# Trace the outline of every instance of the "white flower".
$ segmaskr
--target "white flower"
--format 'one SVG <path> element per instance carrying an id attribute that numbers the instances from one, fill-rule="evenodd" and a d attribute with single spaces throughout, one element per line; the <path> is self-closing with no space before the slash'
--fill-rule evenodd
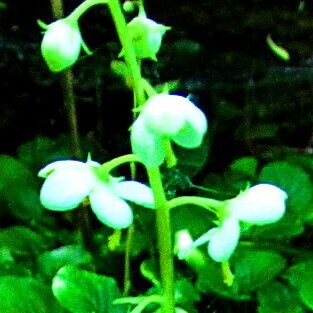
<path id="1" fill-rule="evenodd" d="M 283 217 L 286 209 L 285 201 L 287 200 L 287 194 L 282 190 L 274 185 L 266 184 L 260 184 L 242 192 L 236 197 L 227 201 L 226 202 L 224 217 L 222 217 L 219 226 L 211 229 L 190 245 L 189 249 L 192 249 L 209 241 L 208 248 L 208 253 L 212 259 L 218 262 L 223 262 L 228 260 L 236 248 L 238 244 L 240 236 L 240 221 L 258 225 L 264 225 L 276 222 Z"/>
<path id="2" fill-rule="evenodd" d="M 180 146 L 187 148 L 195 148 L 201 145 L 204 135 L 207 130 L 207 121 L 205 116 L 202 111 L 186 98 L 178 95 L 159 94 L 150 98 L 145 105 L 140 115 L 132 126 L 131 137 L 131 141 L 133 152 L 138 155 L 147 166 L 154 167 L 161 165 L 165 158 L 165 152 L 164 139 L 170 139 Z"/>
<path id="3" fill-rule="evenodd" d="M 166 31 L 170 29 L 170 27 L 165 26 L 145 17 L 140 15 L 134 18 L 129 22 L 127 26 L 129 33 L 131 39 L 134 47 L 137 58 L 142 59 L 149 58 L 156 61 L 156 55 L 160 49 L 161 45 L 162 39 Z M 124 56 L 124 50 L 122 50 L 119 56 Z"/>
<path id="4" fill-rule="evenodd" d="M 131 209 L 125 200 L 128 200 L 148 208 L 154 208 L 154 201 L 151 189 L 140 183 L 133 181 L 122 181 L 109 175 L 106 180 L 102 178 L 99 172 L 100 163 L 89 161 L 85 163 L 77 161 L 67 160 L 65 161 L 58 161 L 50 164 L 41 170 L 38 175 L 46 179 L 41 189 L 40 196 L 41 203 L 47 209 L 55 211 L 68 211 L 77 208 L 82 201 L 89 196 L 90 205 L 92 210 L 100 221 L 106 225 L 116 229 L 120 229 L 128 227 L 133 221 L 133 214 Z"/>
<path id="5" fill-rule="evenodd" d="M 41 53 L 49 68 L 53 72 L 59 72 L 73 65 L 77 60 L 79 56 L 81 48 L 82 42 L 82 38 L 77 21 L 73 21 L 68 19 L 61 19 L 57 21 L 48 25 L 48 28 L 44 35 L 41 45 Z"/>
<path id="6" fill-rule="evenodd" d="M 258 225 L 263 225 L 273 223 L 281 219 L 285 212 L 286 207 L 285 202 L 288 196 L 284 191 L 277 187 L 273 185 L 267 184 L 259 184 L 243 192 L 229 202 L 229 207 L 230 211 L 234 212 L 238 219 L 244 222 L 252 223 Z"/>

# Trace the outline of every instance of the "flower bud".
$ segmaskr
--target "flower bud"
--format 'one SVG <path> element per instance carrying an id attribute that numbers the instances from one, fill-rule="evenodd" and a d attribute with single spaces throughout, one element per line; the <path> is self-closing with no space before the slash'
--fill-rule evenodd
<path id="1" fill-rule="evenodd" d="M 133 2 L 128 0 L 124 2 L 122 6 L 124 11 L 127 13 L 133 13 L 135 9 L 135 6 Z"/>
<path id="2" fill-rule="evenodd" d="M 162 38 L 166 31 L 170 29 L 170 27 L 167 27 L 143 16 L 138 16 L 133 19 L 128 23 L 128 27 L 129 33 L 134 45 L 136 56 L 140 59 L 149 58 L 156 61 L 156 56 L 161 46 Z M 120 55 L 121 57 L 123 54 L 123 50 Z"/>
<path id="3" fill-rule="evenodd" d="M 64 70 L 72 66 L 77 60 L 79 56 L 82 43 L 82 39 L 77 21 L 70 21 L 67 19 L 62 19 L 48 25 L 47 30 L 44 35 L 41 45 L 41 53 L 49 68 L 53 72 L 59 72 Z"/>

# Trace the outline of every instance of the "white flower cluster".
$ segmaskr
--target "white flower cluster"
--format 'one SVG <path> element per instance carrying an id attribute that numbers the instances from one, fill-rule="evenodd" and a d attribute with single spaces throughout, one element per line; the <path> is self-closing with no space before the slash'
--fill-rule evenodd
<path id="1" fill-rule="evenodd" d="M 162 164 L 165 158 L 165 148 L 164 139 L 169 139 L 181 146 L 187 148 L 195 148 L 201 145 L 204 135 L 207 130 L 207 121 L 205 116 L 202 111 L 186 98 L 178 95 L 159 94 L 152 97 L 148 100 L 139 116 L 132 126 L 131 137 L 131 141 L 133 152 L 139 156 L 144 164 L 149 167 L 156 167 Z"/>
<path id="2" fill-rule="evenodd" d="M 128 227 L 133 221 L 133 214 L 131 209 L 125 200 L 131 201 L 148 208 L 154 208 L 154 201 L 152 192 L 150 188 L 140 183 L 133 181 L 123 181 L 108 175 L 108 180 L 102 179 L 100 174 L 97 171 L 101 165 L 93 161 L 87 161 L 87 163 L 77 161 L 67 160 L 65 161 L 58 161 L 48 165 L 40 171 L 38 175 L 46 180 L 41 188 L 40 197 L 42 205 L 47 209 L 55 211 L 68 211 L 77 208 L 88 196 L 90 203 L 91 209 L 102 223 L 115 229 L 120 229 Z"/>
<path id="3" fill-rule="evenodd" d="M 276 222 L 283 217 L 286 209 L 285 202 L 287 198 L 287 194 L 282 190 L 274 185 L 266 184 L 260 184 L 240 193 L 237 197 L 227 201 L 224 210 L 224 214 L 218 226 L 211 229 L 191 244 L 180 253 L 179 257 L 182 259 L 193 249 L 198 246 L 208 242 L 208 253 L 212 259 L 218 262 L 223 262 L 228 260 L 235 250 L 238 244 L 240 236 L 240 222 L 245 222 L 257 225 L 264 225 Z"/>

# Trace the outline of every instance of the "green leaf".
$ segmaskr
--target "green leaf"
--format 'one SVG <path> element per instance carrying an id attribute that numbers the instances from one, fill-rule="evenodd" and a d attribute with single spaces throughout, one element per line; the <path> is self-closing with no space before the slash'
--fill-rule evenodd
<path id="1" fill-rule="evenodd" d="M 312 175 L 313 173 L 313 160 L 312 156 L 298 155 L 290 155 L 286 157 L 286 161 L 297 166 L 299 166 L 306 170 Z"/>
<path id="2" fill-rule="evenodd" d="M 257 168 L 258 164 L 258 160 L 256 158 L 252 157 L 243 157 L 241 158 L 236 160 L 231 163 L 230 166 L 229 166 L 232 171 L 240 173 L 245 176 L 251 178 L 255 177 L 256 175 Z"/>
<path id="3" fill-rule="evenodd" d="M 64 140 L 65 135 L 60 135 L 56 140 L 46 137 L 42 136 L 38 136 L 31 140 L 20 145 L 18 149 L 18 156 L 21 161 L 26 164 L 35 171 L 37 171 L 44 165 L 52 160 L 67 158 L 71 157 L 69 142 Z"/>
<path id="4" fill-rule="evenodd" d="M 258 313 L 305 313 L 305 311 L 297 293 L 293 288 L 280 282 L 274 281 L 269 284 L 257 292 L 257 297 L 259 304 L 258 309 Z"/>
<path id="5" fill-rule="evenodd" d="M 242 248 L 237 250 L 237 252 L 234 256 L 233 264 L 235 277 L 234 283 L 232 287 L 238 294 L 248 294 L 264 285 L 270 281 L 280 273 L 286 266 L 286 262 L 284 258 L 278 253 L 274 251 L 265 251 Z"/>
<path id="6" fill-rule="evenodd" d="M 53 280 L 52 289 L 55 296 L 64 308 L 73 313 L 121 313 L 126 312 L 126 307 L 118 305 L 113 305 L 113 301 L 121 295 L 114 279 L 112 278 L 86 271 L 73 266 L 68 265 L 61 268 L 57 273 Z"/>
<path id="7" fill-rule="evenodd" d="M 313 277 L 313 259 L 308 259 L 310 260 L 303 261 L 292 265 L 284 275 L 284 279 L 285 278 L 294 286 L 298 288 L 300 288 L 302 285 L 308 278 Z"/>
<path id="8" fill-rule="evenodd" d="M 233 285 L 229 287 L 224 284 L 221 269 L 221 264 L 208 260 L 207 264 L 198 271 L 199 274 L 197 284 L 198 288 L 203 292 L 207 292 L 212 291 L 223 297 L 224 297 L 236 300 L 249 300 L 251 297 L 251 293 L 269 282 L 282 271 L 285 266 L 285 260 L 277 253 L 273 251 L 261 251 L 243 248 L 238 250 L 230 260 L 231 264 L 231 268 L 235 277 Z"/>
<path id="9" fill-rule="evenodd" d="M 34 219 L 38 219 L 41 215 L 43 211 L 39 201 L 38 186 L 34 176 L 25 165 L 18 160 L 6 155 L 0 155 L 0 199 L 8 208 L 11 214 L 23 220 L 30 221 Z"/>
<path id="10" fill-rule="evenodd" d="M 200 295 L 198 291 L 188 279 L 183 278 L 181 279 L 176 280 L 175 285 L 175 301 L 177 304 L 192 303 L 200 301 Z"/>
<path id="11" fill-rule="evenodd" d="M 225 298 L 229 298 L 238 301 L 248 301 L 251 297 L 250 295 L 238 294 L 232 287 L 228 287 L 223 281 L 222 271 L 221 268 L 221 264 L 215 262 L 208 257 L 207 262 L 203 265 L 201 269 L 199 267 L 197 272 L 198 276 L 198 280 L 197 281 L 196 286 L 200 292 L 205 293 L 209 293 L 213 292 L 218 295 Z"/>
<path id="12" fill-rule="evenodd" d="M 92 261 L 92 255 L 87 251 L 80 245 L 67 245 L 69 246 L 64 246 L 57 249 L 51 251 L 47 251 L 40 255 L 38 259 L 38 266 L 41 272 L 45 275 L 52 278 L 60 268 L 66 265 L 90 265 Z"/>
<path id="13" fill-rule="evenodd" d="M 313 261 L 311 258 L 310 260 L 304 261 L 296 264 L 290 267 L 288 271 L 285 273 L 284 277 L 289 280 L 290 283 L 298 289 L 300 297 L 302 301 L 308 308 L 313 309 Z"/>
<path id="14" fill-rule="evenodd" d="M 250 227 L 243 235 L 250 238 L 256 238 L 261 240 L 268 239 L 281 239 L 290 238 L 301 235 L 304 231 L 304 226 L 302 221 L 298 218 L 296 218 L 290 214 L 286 214 L 282 219 L 275 223 L 267 225 L 261 226 Z"/>
<path id="15" fill-rule="evenodd" d="M 175 145 L 175 153 L 178 159 L 178 167 L 185 173 L 190 177 L 195 176 L 204 166 L 206 162 L 209 155 L 211 142 L 209 136 L 206 136 L 203 141 L 200 147 L 193 149 L 185 149 Z"/>
<path id="16" fill-rule="evenodd" d="M 192 205 L 186 205 L 180 206 L 175 208 L 171 210 L 171 224 L 172 232 L 175 233 L 180 230 L 184 229 L 188 229 L 192 237 L 196 238 L 208 231 L 209 228 L 214 226 L 213 222 L 211 222 L 215 219 L 214 215 L 210 216 L 210 212 L 200 207 Z"/>
<path id="17" fill-rule="evenodd" d="M 0 312 L 7 313 L 62 313 L 63 311 L 53 296 L 51 288 L 32 278 L 26 277 L 8 276 L 0 277 Z"/>
<path id="18" fill-rule="evenodd" d="M 277 161 L 267 164 L 261 171 L 259 177 L 259 181 L 263 182 L 272 183 L 284 189 L 288 195 L 288 199 L 287 204 L 293 214 L 305 221 L 311 219 L 313 216 L 313 185 L 311 180 L 310 175 L 301 168 L 283 161 Z"/>
<path id="19" fill-rule="evenodd" d="M 33 255 L 37 255 L 43 251 L 47 248 L 48 244 L 44 238 L 35 232 L 28 228 L 23 226 L 14 226 L 16 227 L 11 227 L 4 229 L 0 231 L 0 249 L 6 249 L 15 256 L 21 257 Z"/>

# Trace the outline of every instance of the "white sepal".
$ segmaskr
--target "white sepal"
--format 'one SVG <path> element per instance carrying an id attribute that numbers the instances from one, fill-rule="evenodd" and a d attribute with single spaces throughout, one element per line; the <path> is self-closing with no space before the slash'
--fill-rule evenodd
<path id="1" fill-rule="evenodd" d="M 188 104 L 189 100 L 183 97 L 175 95 L 159 94 L 150 98 L 147 102 L 142 112 L 146 126 L 150 131 L 157 134 L 161 134 L 167 136 L 175 135 L 183 126 L 185 122 L 187 113 Z"/>
<path id="2" fill-rule="evenodd" d="M 60 170 L 54 170 L 46 179 L 41 189 L 40 196 L 40 201 L 45 208 L 56 211 L 68 211 L 76 208 L 88 195 L 95 183 L 94 177 L 87 168 L 76 167 L 78 168 L 63 168 Z"/>
<path id="3" fill-rule="evenodd" d="M 149 187 L 141 183 L 134 181 L 122 181 L 124 182 L 119 182 L 114 185 L 114 192 L 120 197 L 126 200 L 130 201 L 147 208 L 151 208 L 151 209 L 155 208 L 154 199 L 152 191 Z"/>
<path id="4" fill-rule="evenodd" d="M 162 136 L 156 135 L 150 132 L 146 127 L 144 123 L 143 117 L 140 115 L 134 123 L 132 127 L 131 134 L 131 143 L 133 152 L 139 156 L 144 164 L 149 167 L 155 167 L 160 166 L 163 162 L 165 158 L 165 151 Z"/>
<path id="5" fill-rule="evenodd" d="M 237 216 L 240 221 L 252 223 L 258 225 L 263 225 L 272 223 L 276 222 L 282 218 L 285 212 L 286 208 L 285 202 L 287 198 L 287 194 L 282 190 L 274 185 L 266 184 L 259 184 L 243 192 L 229 202 L 229 207 L 232 212 Z"/>
<path id="6" fill-rule="evenodd" d="M 113 193 L 112 190 L 103 184 L 99 184 L 94 191 L 90 193 L 89 197 L 90 201 L 90 205 L 92 210 L 100 221 L 104 224 L 115 229 L 121 229 L 126 228 L 132 224 L 133 220 L 133 214 L 131 209 L 128 204 Z"/>
<path id="7" fill-rule="evenodd" d="M 223 262 L 229 259 L 232 254 L 237 246 L 239 241 L 240 234 L 240 230 L 239 221 L 235 218 L 231 216 L 231 217 L 225 219 L 219 227 L 211 229 L 212 235 L 208 247 L 208 253 L 213 260 L 217 262 Z"/>

